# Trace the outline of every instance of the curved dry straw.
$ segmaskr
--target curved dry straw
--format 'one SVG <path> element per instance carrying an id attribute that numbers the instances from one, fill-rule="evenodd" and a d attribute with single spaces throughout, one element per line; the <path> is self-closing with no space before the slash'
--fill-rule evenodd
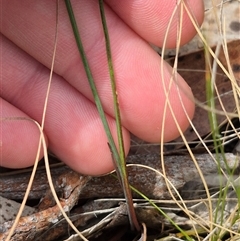
<path id="1" fill-rule="evenodd" d="M 196 104 L 209 112 L 211 112 L 214 118 L 216 118 L 216 114 L 220 114 L 226 116 L 228 121 L 233 128 L 237 136 L 239 137 L 239 133 L 234 127 L 231 121 L 230 117 L 239 117 L 239 101 L 237 97 L 239 94 L 239 88 L 231 70 L 229 59 L 227 52 L 227 46 L 225 40 L 223 44 L 228 65 L 228 70 L 224 67 L 220 61 L 217 56 L 217 52 L 214 53 L 203 36 L 198 25 L 193 16 L 190 9 L 185 1 L 179 0 L 177 3 L 175 10 L 172 15 L 172 19 L 176 13 L 179 6 L 180 10 L 179 18 L 178 35 L 181 36 L 182 24 L 182 14 L 183 8 L 187 13 L 200 37 L 205 45 L 207 52 L 211 54 L 214 59 L 213 70 L 216 75 L 216 65 L 220 66 L 220 67 L 228 78 L 230 79 L 235 94 L 234 95 L 237 107 L 237 114 L 233 113 L 228 113 L 225 109 L 223 104 L 220 98 L 220 103 L 223 111 L 216 110 L 213 103 L 209 106 L 207 106 L 195 99 L 193 100 Z M 164 140 L 163 139 L 165 128 L 165 124 L 164 124 L 166 113 L 167 108 L 169 108 L 176 125 L 180 133 L 185 145 L 193 160 L 201 178 L 207 195 L 209 211 L 209 218 L 210 228 L 209 233 L 213 233 L 213 230 L 216 230 L 215 226 L 219 228 L 221 227 L 224 229 L 223 227 L 215 222 L 216 217 L 213 217 L 213 210 L 211 201 L 211 197 L 209 192 L 207 184 L 203 175 L 193 154 L 185 137 L 180 128 L 175 116 L 168 98 L 170 88 L 174 81 L 177 85 L 176 79 L 177 61 L 179 50 L 180 42 L 180 37 L 177 37 L 177 51 L 176 57 L 173 68 L 172 77 L 168 87 L 165 84 L 163 73 L 162 78 L 166 99 L 164 111 L 162 130 L 160 140 Z M 184 106 L 182 105 L 186 117 L 187 117 L 192 128 L 203 145 L 206 149 L 209 154 L 212 155 L 206 144 L 197 131 L 186 112 Z M 162 50 L 162 54 L 164 57 L 164 53 L 168 34 L 172 20 L 171 18 L 168 26 L 164 40 Z M 165 176 L 164 160 L 163 151 L 163 144 L 161 144 L 161 162 L 163 170 L 163 176 Z M 219 128 L 218 127 L 215 122 L 212 126 L 212 132 Z M 208 98 L 208 100 L 213 99 L 213 88 Z M 236 233 L 228 229 L 227 231 L 236 235 Z M 163 65 L 161 62 L 161 74 L 163 71 Z M 217 120 L 211 119 L 210 124 Z M 168 188 L 170 193 L 171 193 L 170 185 Z M 200 238 L 196 231 L 196 235 L 200 240 Z M 184 90 L 180 90 L 184 93 Z M 167 180 L 166 182 L 167 186 L 168 184 Z M 180 93 L 179 98 L 181 99 Z M 175 199 L 173 195 L 171 196 Z"/>

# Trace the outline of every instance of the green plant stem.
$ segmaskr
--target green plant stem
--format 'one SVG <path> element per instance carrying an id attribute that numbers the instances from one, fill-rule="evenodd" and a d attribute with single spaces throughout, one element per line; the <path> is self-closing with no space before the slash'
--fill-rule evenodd
<path id="1" fill-rule="evenodd" d="M 205 60 L 206 66 L 205 64 L 206 73 L 205 77 L 206 83 L 206 98 L 208 107 L 213 110 L 215 109 L 215 93 L 214 86 L 212 78 L 211 64 L 211 60 L 209 52 L 206 47 L 205 49 Z M 210 126 L 210 128 L 212 132 L 213 141 L 215 149 L 216 155 L 216 160 L 219 161 L 219 156 L 222 155 L 224 160 L 224 150 L 221 142 L 219 139 L 220 134 L 217 119 L 216 113 L 214 111 L 210 111 L 209 110 L 208 115 Z M 224 223 L 223 222 L 224 216 L 224 207 L 226 202 L 224 201 L 226 198 L 227 193 L 227 189 L 226 187 L 224 191 L 222 190 L 223 186 L 222 182 L 220 182 L 220 187 L 219 196 L 216 208 L 216 210 L 214 218 L 214 223 L 218 222 L 218 224 L 220 219 L 220 224 Z M 218 235 L 213 235 L 212 240 L 218 239 Z M 221 174 L 221 169 L 219 164 L 218 167 L 218 173 Z M 227 164 L 225 159 L 226 168 L 229 172 Z M 219 214 L 221 215 L 219 218 Z"/>
<path id="2" fill-rule="evenodd" d="M 112 153 L 113 158 L 116 164 L 116 169 L 119 174 L 120 180 L 123 187 L 124 194 L 126 198 L 128 204 L 128 208 L 131 226 L 132 228 L 134 227 L 138 230 L 140 229 L 139 225 L 137 221 L 133 206 L 131 193 L 128 182 L 127 174 L 125 166 L 124 151 L 123 139 L 122 137 L 120 116 L 120 112 L 118 108 L 116 89 L 115 83 L 112 81 L 112 85 L 114 100 L 115 106 L 114 104 L 117 125 L 120 154 L 119 154 L 112 136 L 105 114 L 97 91 L 87 59 L 82 43 L 78 29 L 78 27 L 74 15 L 70 0 L 65 0 L 65 2 L 68 13 L 73 30 L 79 52 L 84 66 L 89 83 L 93 96 L 105 130 L 108 140 L 110 149 Z M 110 43 L 107 47 L 108 53 L 108 61 L 110 73 L 111 80 L 114 79 L 114 75 L 111 58 L 110 49 Z M 109 39 L 108 35 L 104 30 L 105 38 L 107 34 L 108 42 L 109 44 Z M 104 28 L 106 31 L 106 22 L 105 20 Z M 103 9 L 101 15 L 104 14 Z"/>
<path id="3" fill-rule="evenodd" d="M 114 109 L 117 128 L 118 139 L 119 149 L 119 153 L 120 157 L 119 160 L 115 159 L 112 161 L 114 161 L 116 170 L 124 192 L 124 195 L 126 199 L 129 217 L 130 223 L 132 230 L 134 230 L 134 228 L 139 231 L 140 229 L 139 223 L 138 223 L 133 204 L 131 190 L 129 186 L 128 177 L 126 167 L 125 155 L 123 139 L 121 122 L 119 105 L 115 79 L 112 58 L 111 54 L 110 41 L 104 10 L 104 7 L 103 0 L 99 0 L 100 11 L 103 28 L 105 38 L 107 58 L 110 77 L 112 89 L 114 105 Z"/>
<path id="4" fill-rule="evenodd" d="M 108 139 L 109 144 L 111 147 L 111 151 L 113 152 L 114 158 L 118 160 L 119 159 L 118 157 L 119 155 L 114 141 L 105 115 L 97 90 L 96 86 L 94 82 L 93 78 L 87 59 L 82 43 L 78 29 L 78 28 L 74 15 L 70 0 L 65 0 L 65 2 L 68 13 L 73 30 L 79 52 L 85 69 L 89 84 L 99 113 L 104 126 L 105 131 Z"/>

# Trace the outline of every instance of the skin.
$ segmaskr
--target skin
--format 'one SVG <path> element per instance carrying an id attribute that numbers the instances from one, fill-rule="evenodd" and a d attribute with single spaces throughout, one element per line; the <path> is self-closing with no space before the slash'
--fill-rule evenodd
<path id="1" fill-rule="evenodd" d="M 162 74 L 160 67 L 162 60 L 149 46 L 149 42 L 162 47 L 167 25 L 176 4 L 176 0 L 151 0 L 140 1 L 132 0 L 126 1 L 110 0 L 105 2 L 105 10 L 111 43 L 111 48 L 116 79 L 123 127 L 123 132 L 126 153 L 129 149 L 130 142 L 129 131 L 148 142 L 159 142 L 163 123 L 163 114 L 166 97 L 164 93 L 164 85 L 169 86 L 172 69 L 164 61 Z M 103 127 L 97 112 L 76 45 L 64 3 L 60 0 L 59 13 L 57 50 L 45 124 L 44 133 L 48 143 L 48 148 L 67 164 L 77 171 L 86 174 L 97 175 L 105 173 L 113 169 L 112 161 Z M 1 117 L 18 117 L 31 118 L 41 123 L 44 102 L 53 54 L 54 38 L 56 27 L 56 2 L 45 0 L 36 2 L 28 0 L 3 0 L 0 4 L 2 17 L 0 26 L 1 36 L 1 90 Z M 86 53 L 113 135 L 116 141 L 116 131 L 105 49 L 104 40 L 97 1 L 73 1 L 72 4 Z M 33 122 L 25 120 L 1 121 L 2 140 L 0 165 L 12 168 L 18 168 L 31 166 L 35 159 L 39 138 L 39 130 Z M 188 121 L 182 106 L 181 101 L 189 117 L 193 117 L 194 109 L 192 91 L 179 75 L 177 79 L 178 84 L 173 83 L 170 90 L 169 99 L 176 118 L 183 132 L 187 127 Z M 164 141 L 169 141 L 177 137 L 179 132 L 168 107 L 164 128 Z M 187 43 L 195 34 L 194 27 L 184 11 L 181 44 Z M 186 0 L 196 20 L 200 25 L 203 19 L 203 2 L 194 0 Z M 176 43 L 178 14 L 175 14 L 167 42 L 167 47 L 173 48 Z"/>

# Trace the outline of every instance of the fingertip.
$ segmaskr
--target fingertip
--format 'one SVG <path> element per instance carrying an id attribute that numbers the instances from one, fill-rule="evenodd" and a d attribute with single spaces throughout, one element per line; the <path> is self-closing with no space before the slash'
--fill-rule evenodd
<path id="1" fill-rule="evenodd" d="M 1 150 L 0 165 L 4 167 L 11 168 L 23 168 L 28 167 L 33 165 L 35 161 L 37 156 L 37 152 L 39 144 L 40 132 L 36 124 L 27 116 L 19 110 L 12 106 L 6 101 L 2 100 L 1 104 L 3 107 L 2 111 L 1 130 L 2 131 L 1 138 Z M 43 156 L 43 152 L 41 148 L 40 153 L 38 160 Z"/>
<path id="2" fill-rule="evenodd" d="M 168 108 L 167 113 L 166 121 L 164 122 L 165 126 L 164 131 L 164 142 L 168 142 L 173 140 L 180 136 L 180 134 L 184 132 L 189 126 L 192 119 L 194 115 L 195 109 L 195 105 L 193 101 L 193 95 L 191 99 L 187 98 L 182 94 L 181 95 L 180 93 L 181 97 L 179 95 L 174 98 L 173 97 L 170 101 L 171 103 L 172 113 Z M 192 95 L 192 92 L 186 91 L 188 96 Z"/>
<path id="3" fill-rule="evenodd" d="M 180 37 L 180 46 L 184 45 L 190 41 L 197 33 L 196 28 L 200 27 L 204 19 L 204 5 L 202 0 L 198 1 L 194 0 L 184 1 L 184 4 L 176 6 L 176 1 L 163 1 L 159 3 L 157 11 L 158 11 L 158 16 L 155 18 L 159 18 L 157 27 L 155 27 L 155 31 L 151 34 L 146 35 L 150 42 L 158 46 L 162 47 L 164 42 L 166 48 L 175 48 L 177 45 Z"/>
<path id="4" fill-rule="evenodd" d="M 107 143 L 98 143 L 97 148 L 92 146 L 92 150 L 90 150 L 85 158 L 83 158 L 84 154 L 84 152 L 82 155 L 78 155 L 78 159 L 75 158 L 71 160 L 69 158 L 66 162 L 66 164 L 76 171 L 82 174 L 86 175 L 97 176 L 106 174 L 114 170 L 115 168 L 113 156 L 110 151 L 108 146 Z M 126 140 L 124 143 L 126 152 L 128 152 L 129 148 L 129 142 L 128 144 Z"/>
<path id="5" fill-rule="evenodd" d="M 124 1 L 112 0 L 107 2 L 108 4 L 121 18 L 126 23 L 137 33 L 145 40 L 158 46 L 162 47 L 166 36 L 166 48 L 172 48 L 176 47 L 176 42 L 179 37 L 177 33 L 181 32 L 181 45 L 183 45 L 193 38 L 196 33 L 194 25 L 189 17 L 187 12 L 189 12 L 199 27 L 202 24 L 204 16 L 204 5 L 202 0 L 192 0 L 184 1 L 184 5 L 182 2 L 177 6 L 177 1 L 173 0 L 167 0 L 163 1 L 153 0 L 138 1 L 134 0 Z M 182 26 L 181 31 L 179 30 L 179 26 Z M 185 7 L 186 6 L 189 11 L 186 11 Z M 179 11 L 183 9 L 183 14 Z M 184 6 L 182 9 L 180 6 Z"/>
<path id="6" fill-rule="evenodd" d="M 114 169 L 113 158 L 111 151 L 108 144 L 108 140 L 106 136 L 105 130 L 103 128 L 101 121 L 95 120 L 93 124 L 91 124 L 84 126 L 84 129 L 79 127 L 73 122 L 71 127 L 67 129 L 68 134 L 61 137 L 61 141 L 54 139 L 51 144 L 49 141 L 49 148 L 64 162 L 74 170 L 82 174 L 87 175 L 96 176 L 106 174 Z M 123 133 L 124 147 L 127 155 L 130 145 L 130 136 L 128 131 L 123 127 Z M 110 118 L 109 124 L 115 143 L 117 143 L 117 137 L 116 132 L 115 119 Z M 61 133 L 62 135 L 65 133 Z"/>
<path id="7" fill-rule="evenodd" d="M 171 66 L 165 63 L 165 72 L 164 72 L 166 79 L 166 83 L 167 89 L 171 85 L 169 95 L 165 97 L 168 98 L 168 103 L 164 123 L 164 142 L 172 141 L 174 139 L 180 136 L 180 133 L 183 133 L 189 126 L 190 122 L 194 115 L 195 110 L 195 106 L 194 97 L 192 90 L 185 80 L 184 80 L 180 74 L 174 74 L 174 71 Z M 171 84 L 171 79 L 173 81 Z"/>
<path id="8" fill-rule="evenodd" d="M 202 25 L 204 18 L 204 4 L 202 0 L 190 0 L 188 1 L 184 1 L 184 5 L 183 9 L 182 20 L 178 18 L 181 16 L 181 13 L 176 14 L 175 20 L 173 22 L 173 26 L 171 26 L 170 32 L 168 38 L 169 42 L 168 40 L 166 47 L 171 48 L 175 48 L 177 44 L 178 34 L 179 31 L 181 33 L 180 37 L 181 39 L 180 44 L 181 46 L 186 44 L 195 36 L 197 32 L 196 28 L 198 28 Z M 179 30 L 179 26 L 182 26 L 181 30 Z M 173 41 L 170 40 L 172 39 Z"/>

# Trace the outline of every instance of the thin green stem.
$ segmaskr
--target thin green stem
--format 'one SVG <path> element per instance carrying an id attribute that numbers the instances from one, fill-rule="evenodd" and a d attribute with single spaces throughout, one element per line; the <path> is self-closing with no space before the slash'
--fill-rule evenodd
<path id="1" fill-rule="evenodd" d="M 107 121 L 101 101 L 98 94 L 96 86 L 94 82 L 92 74 L 87 59 L 82 43 L 75 18 L 73 10 L 71 4 L 70 0 L 65 0 L 65 2 L 68 13 L 73 30 L 79 52 L 85 69 L 88 80 L 94 99 L 105 130 L 108 140 L 110 147 L 111 145 L 111 150 L 113 154 L 115 159 L 119 160 L 119 155 L 114 141 Z"/>
<path id="2" fill-rule="evenodd" d="M 107 24 L 104 11 L 104 7 L 103 0 L 99 0 L 100 11 L 103 29 L 104 34 L 105 38 L 107 58 L 108 62 L 109 73 L 111 82 L 113 96 L 114 108 L 116 122 L 118 138 L 119 149 L 119 153 L 120 157 L 119 160 L 115 159 L 114 160 L 117 173 L 122 185 L 127 204 L 128 211 L 130 223 L 132 230 L 134 230 L 134 228 L 139 231 L 140 227 L 138 223 L 133 205 L 131 190 L 129 186 L 127 173 L 126 166 L 124 146 L 123 139 L 120 112 L 118 100 L 118 96 L 116 87 L 116 83 L 114 73 L 113 64 L 110 45 L 110 40 L 108 31 Z"/>

